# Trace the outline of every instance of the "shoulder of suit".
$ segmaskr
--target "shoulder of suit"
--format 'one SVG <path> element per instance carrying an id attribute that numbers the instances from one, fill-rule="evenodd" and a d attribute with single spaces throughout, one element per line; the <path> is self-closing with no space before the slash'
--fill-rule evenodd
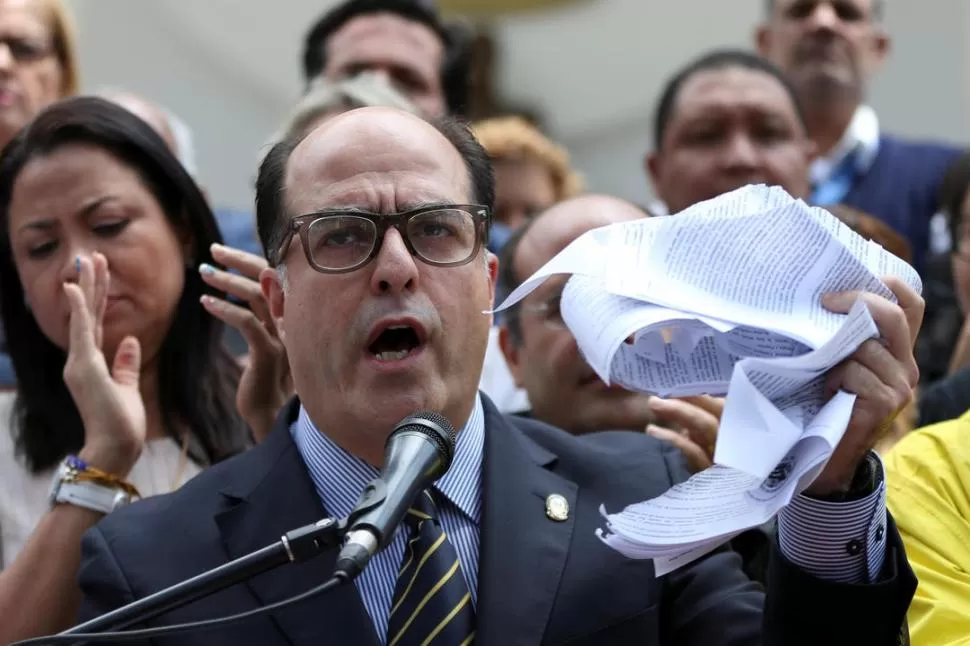
<path id="1" fill-rule="evenodd" d="M 880 148 L 903 150 L 908 154 L 920 154 L 926 156 L 947 159 L 957 158 L 963 152 L 961 148 L 950 143 L 930 139 L 922 140 L 904 138 L 884 133 L 880 138 Z"/>
<path id="2" fill-rule="evenodd" d="M 154 540 L 166 540 L 157 532 L 144 530 L 148 528 L 165 526 L 169 530 L 174 529 L 173 525 L 199 518 L 204 515 L 210 516 L 218 513 L 222 507 L 222 499 L 217 484 L 213 482 L 212 468 L 207 468 L 174 492 L 150 496 L 114 511 L 103 518 L 98 525 L 105 535 L 121 537 L 138 536 L 138 542 L 150 543 Z M 198 527 L 192 527 L 193 534 Z"/>
<path id="3" fill-rule="evenodd" d="M 640 432 L 623 430 L 603 431 L 578 435 L 574 435 L 540 421 L 513 415 L 505 415 L 505 419 L 541 446 L 558 455 L 576 455 L 588 460 L 601 462 L 613 469 L 628 467 L 639 467 L 648 464 L 655 464 L 657 460 L 680 461 L 680 454 L 671 445 Z"/>
<path id="4" fill-rule="evenodd" d="M 113 512 L 104 518 L 99 524 L 105 534 L 123 537 L 132 532 L 142 537 L 153 533 L 144 531 L 145 527 L 165 526 L 168 530 L 178 526 L 193 535 L 200 529 L 198 518 L 210 518 L 227 509 L 232 503 L 231 497 L 222 492 L 231 489 L 240 474 L 257 470 L 266 470 L 266 461 L 274 458 L 266 455 L 266 448 L 258 445 L 238 455 L 206 468 L 174 492 L 148 497 Z M 158 540 L 167 540 L 161 535 Z M 164 535 L 171 536 L 170 532 Z"/>

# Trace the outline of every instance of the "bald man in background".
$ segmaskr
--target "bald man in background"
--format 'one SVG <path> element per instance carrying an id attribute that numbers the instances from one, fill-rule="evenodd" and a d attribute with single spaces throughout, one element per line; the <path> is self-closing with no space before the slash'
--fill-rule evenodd
<path id="1" fill-rule="evenodd" d="M 643 430 L 653 418 L 647 396 L 604 384 L 581 356 L 572 333 L 565 326 L 559 310 L 560 296 L 568 276 L 555 276 L 547 281 L 517 305 L 501 314 L 500 346 L 516 385 L 528 392 L 530 416 L 575 434 L 610 429 Z M 500 263 L 499 292 L 507 295 L 571 242 L 587 231 L 606 225 L 642 218 L 645 214 L 639 207 L 617 198 L 603 195 L 584 195 L 560 203 L 543 212 L 521 228 L 507 244 Z"/>
<path id="2" fill-rule="evenodd" d="M 176 138 L 170 121 L 170 117 L 164 109 L 159 106 L 136 94 L 121 90 L 107 90 L 99 93 L 102 97 L 119 105 L 140 118 L 154 129 L 181 161 L 185 164 L 181 156 L 183 152 Z M 196 168 L 186 168 L 192 176 L 196 174 Z"/>
<path id="3" fill-rule="evenodd" d="M 165 142 L 200 187 L 204 195 L 208 198 L 208 193 L 203 185 L 197 163 L 193 134 L 189 126 L 170 110 L 138 94 L 123 89 L 107 88 L 97 92 L 98 95 L 123 107 L 140 118 L 153 128 Z M 251 213 L 220 207 L 213 206 L 213 210 L 227 246 L 243 250 L 256 255 L 262 255 L 262 250 L 255 233 L 255 223 Z"/>
<path id="4" fill-rule="evenodd" d="M 568 276 L 556 276 L 547 281 L 513 308 L 503 312 L 499 334 L 500 346 L 516 385 L 526 391 L 531 408 L 527 415 L 575 434 L 612 430 L 643 431 L 672 443 L 684 451 L 693 471 L 710 466 L 710 459 L 702 448 L 714 445 L 721 403 L 711 398 L 690 398 L 686 400 L 665 400 L 605 384 L 582 357 L 574 337 L 563 321 L 559 307 L 560 297 Z M 498 278 L 501 293 L 509 293 L 581 235 L 595 228 L 642 218 L 647 215 L 639 206 L 613 196 L 589 194 L 563 201 L 542 213 L 517 232 L 503 251 Z M 666 427 L 684 429 L 687 437 Z"/>

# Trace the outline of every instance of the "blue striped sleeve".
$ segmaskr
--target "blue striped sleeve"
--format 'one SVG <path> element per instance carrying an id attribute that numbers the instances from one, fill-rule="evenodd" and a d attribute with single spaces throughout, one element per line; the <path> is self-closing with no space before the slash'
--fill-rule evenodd
<path id="1" fill-rule="evenodd" d="M 789 505 L 782 510 L 778 518 L 778 540 L 782 554 L 791 562 L 819 579 L 848 584 L 870 583 L 877 580 L 883 567 L 886 550 L 886 525 L 887 521 L 885 480 L 880 479 L 875 491 L 865 498 L 848 502 L 832 502 L 813 499 L 803 495 L 796 496 Z"/>

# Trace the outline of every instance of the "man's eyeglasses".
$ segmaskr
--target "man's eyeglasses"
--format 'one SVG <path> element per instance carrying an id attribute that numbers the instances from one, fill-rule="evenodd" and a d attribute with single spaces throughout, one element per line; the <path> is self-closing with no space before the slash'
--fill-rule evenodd
<path id="1" fill-rule="evenodd" d="M 524 303 L 518 304 L 504 313 L 506 320 L 512 318 L 521 319 L 523 315 L 533 315 L 539 318 L 545 324 L 553 328 L 565 328 L 566 325 L 562 317 L 560 305 L 562 293 L 560 292 L 543 301 L 536 303 Z"/>
<path id="2" fill-rule="evenodd" d="M 380 251 L 386 230 L 393 225 L 400 233 L 409 252 L 426 264 L 443 267 L 459 266 L 471 262 L 485 242 L 490 215 L 487 207 L 479 205 L 434 205 L 396 214 L 376 214 L 353 211 L 325 211 L 298 216 L 290 221 L 288 230 L 274 254 L 275 264 L 281 264 L 288 250 L 293 236 L 298 234 L 308 263 L 314 269 L 322 273 L 342 273 L 354 271 L 370 262 Z"/>

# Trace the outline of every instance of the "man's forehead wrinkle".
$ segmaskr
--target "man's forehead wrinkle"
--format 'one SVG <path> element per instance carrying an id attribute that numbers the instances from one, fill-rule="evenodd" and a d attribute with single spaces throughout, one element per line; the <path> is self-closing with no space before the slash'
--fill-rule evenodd
<path id="1" fill-rule="evenodd" d="M 424 24 L 404 19 L 392 13 L 378 13 L 353 19 L 333 34 L 328 45 L 329 54 L 328 58 L 333 62 L 343 64 L 361 59 L 366 61 L 369 57 L 361 55 L 353 49 L 338 45 L 378 38 L 386 40 L 382 43 L 389 51 L 400 50 L 402 45 L 406 48 L 417 48 L 421 50 L 432 49 L 437 52 L 442 51 L 444 47 L 436 33 Z M 385 39 L 389 31 L 393 32 L 395 39 Z"/>
<path id="2" fill-rule="evenodd" d="M 308 135 L 294 150 L 289 165 L 288 180 L 311 180 L 330 171 L 339 163 L 349 163 L 350 173 L 361 173 L 360 167 L 354 169 L 353 158 L 347 157 L 356 152 L 367 153 L 367 165 L 374 165 L 377 170 L 428 170 L 441 168 L 446 155 L 450 157 L 449 161 L 464 165 L 458 152 L 444 136 L 421 118 L 399 110 L 384 108 L 360 108 L 340 115 L 324 123 Z M 401 160 L 405 155 L 408 159 L 402 165 Z"/>
<path id="3" fill-rule="evenodd" d="M 356 212 L 364 214 L 384 215 L 433 206 L 447 205 L 461 202 L 457 195 L 449 195 L 432 187 L 419 186 L 411 182 L 411 188 L 405 191 L 394 191 L 389 199 L 386 193 L 368 189 L 369 184 L 362 185 L 356 182 L 343 187 L 338 183 L 326 185 L 318 183 L 291 193 L 290 212 L 295 216 L 323 212 Z"/>
<path id="4" fill-rule="evenodd" d="M 444 137 L 430 124 L 421 118 L 405 111 L 392 108 L 376 107 L 366 107 L 351 110 L 336 116 L 315 128 L 294 150 L 294 157 L 298 158 L 302 152 L 316 151 L 325 152 L 334 148 L 352 145 L 362 146 L 367 143 L 380 142 L 388 143 L 393 142 L 405 146 L 426 146 L 444 143 L 450 145 Z"/>
<path id="5" fill-rule="evenodd" d="M 298 215 L 332 208 L 359 207 L 369 211 L 396 210 L 410 204 L 465 202 L 471 191 L 467 168 L 460 154 L 449 141 L 430 124 L 406 112 L 389 109 L 359 109 L 325 122 L 304 139 L 294 150 L 286 169 L 285 200 L 290 215 Z"/>

